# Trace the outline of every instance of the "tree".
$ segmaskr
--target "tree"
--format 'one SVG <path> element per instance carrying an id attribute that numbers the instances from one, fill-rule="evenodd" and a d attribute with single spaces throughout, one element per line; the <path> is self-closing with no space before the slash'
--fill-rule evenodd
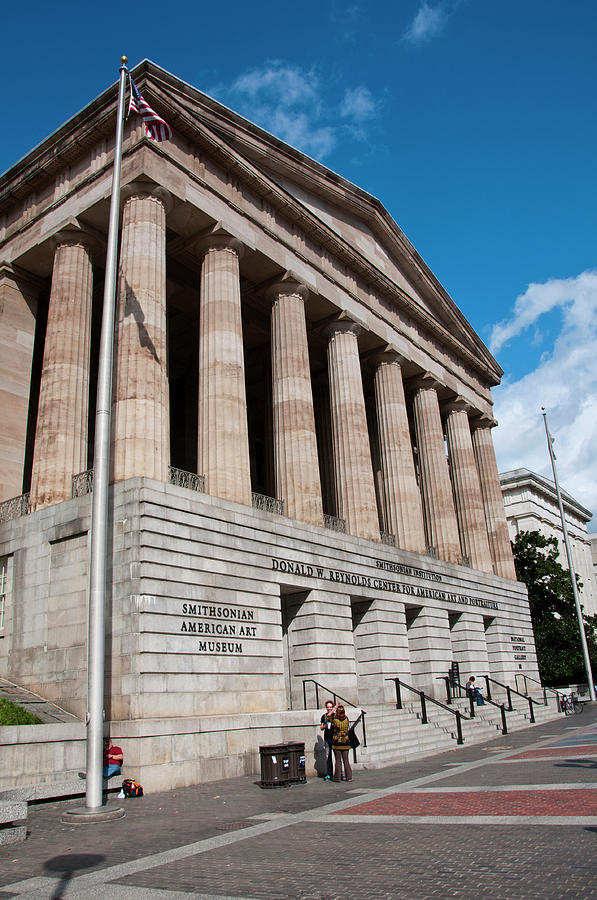
<path id="1" fill-rule="evenodd" d="M 558 559 L 558 544 L 554 537 L 547 538 L 538 531 L 521 531 L 512 544 L 517 578 L 527 586 L 531 617 L 534 631 L 539 670 L 542 681 L 550 685 L 560 685 L 570 683 L 587 682 L 577 616 L 569 570 L 562 567 Z M 597 669 L 597 616 L 588 616 L 583 614 L 592 668 Z M 576 576 L 579 590 L 583 585 Z"/>

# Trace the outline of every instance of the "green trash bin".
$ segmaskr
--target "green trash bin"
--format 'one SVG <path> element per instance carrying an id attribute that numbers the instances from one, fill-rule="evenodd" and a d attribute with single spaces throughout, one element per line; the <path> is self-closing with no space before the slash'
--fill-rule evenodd
<path id="1" fill-rule="evenodd" d="M 289 783 L 306 783 L 305 762 L 305 744 L 298 742 L 287 742 L 286 746 L 289 759 Z"/>
<path id="2" fill-rule="evenodd" d="M 279 744 L 275 745 L 260 746 L 261 776 L 261 786 L 264 788 L 271 788 L 287 786 L 290 784 L 289 776 L 290 774 L 290 757 L 286 744 Z"/>

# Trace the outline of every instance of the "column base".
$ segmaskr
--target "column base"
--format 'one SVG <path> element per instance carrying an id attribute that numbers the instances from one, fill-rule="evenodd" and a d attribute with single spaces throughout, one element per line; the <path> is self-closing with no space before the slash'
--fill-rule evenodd
<path id="1" fill-rule="evenodd" d="M 65 811 L 60 818 L 61 823 L 69 825 L 78 825 L 99 824 L 121 818 L 125 816 L 125 809 L 121 806 L 108 806 L 90 809 L 85 807 Z"/>

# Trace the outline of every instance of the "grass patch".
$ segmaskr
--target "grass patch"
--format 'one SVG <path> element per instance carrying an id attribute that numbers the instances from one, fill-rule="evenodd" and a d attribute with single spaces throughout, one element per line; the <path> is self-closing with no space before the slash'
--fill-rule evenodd
<path id="1" fill-rule="evenodd" d="M 26 725 L 29 724 L 41 724 L 41 720 L 36 716 L 14 703 L 6 699 L 0 698 L 0 726 Z"/>

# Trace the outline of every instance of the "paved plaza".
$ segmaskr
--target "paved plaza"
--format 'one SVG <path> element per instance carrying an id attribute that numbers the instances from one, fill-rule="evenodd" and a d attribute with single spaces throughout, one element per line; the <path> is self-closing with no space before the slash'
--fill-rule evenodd
<path id="1" fill-rule="evenodd" d="M 240 778 L 125 800 L 126 817 L 108 824 L 81 827 L 61 824 L 60 817 L 66 809 L 82 805 L 80 800 L 30 807 L 27 842 L 3 848 L 0 854 L 0 897 L 132 900 L 182 900 L 186 898 L 300 898 L 304 900 L 366 900 L 370 898 L 489 898 L 493 900 L 597 897 L 597 710 L 588 706 L 583 713 L 474 746 L 463 746 L 424 760 L 377 770 L 355 770 L 354 782 L 335 785 L 313 778 L 306 784 L 271 790 L 260 789 L 256 778 Z"/>

